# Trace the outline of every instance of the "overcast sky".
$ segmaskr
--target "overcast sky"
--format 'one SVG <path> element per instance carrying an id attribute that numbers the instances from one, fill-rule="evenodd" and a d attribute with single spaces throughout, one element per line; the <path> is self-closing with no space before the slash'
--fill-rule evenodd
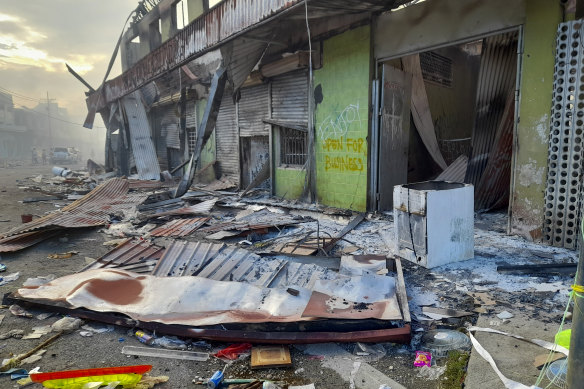
<path id="1" fill-rule="evenodd" d="M 104 76 L 106 69 L 124 22 L 131 11 L 136 7 L 138 0 L 0 0 L 0 87 L 32 98 L 46 98 L 47 90 L 51 98 L 56 98 L 60 106 L 67 108 L 72 121 L 82 123 L 87 112 L 84 99 L 86 88 L 67 71 L 65 63 L 69 64 L 94 87 L 98 87 Z M 35 102 L 24 99 L 14 98 L 15 105 L 36 106 Z M 110 77 L 120 74 L 119 61 L 111 73 Z"/>

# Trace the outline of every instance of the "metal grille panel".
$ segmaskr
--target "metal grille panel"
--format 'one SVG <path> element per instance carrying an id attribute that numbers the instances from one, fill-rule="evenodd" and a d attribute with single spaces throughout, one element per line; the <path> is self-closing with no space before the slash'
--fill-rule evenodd
<path id="1" fill-rule="evenodd" d="M 576 249 L 578 235 L 581 183 L 583 170 L 582 159 L 582 148 L 584 121 L 584 83 L 581 79 L 584 75 L 584 47 L 581 43 L 582 23 L 577 21 L 560 24 L 558 28 L 554 82 L 552 115 L 551 119 L 548 161 L 548 171 L 543 236 L 545 242 L 554 246 Z"/>

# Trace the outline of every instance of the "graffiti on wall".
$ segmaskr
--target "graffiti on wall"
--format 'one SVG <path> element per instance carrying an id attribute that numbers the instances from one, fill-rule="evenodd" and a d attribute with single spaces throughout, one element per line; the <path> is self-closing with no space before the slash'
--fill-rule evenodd
<path id="1" fill-rule="evenodd" d="M 332 113 L 325 118 L 320 125 L 317 132 L 321 139 L 324 140 L 327 138 L 337 138 L 345 135 L 353 123 L 356 123 L 361 129 L 361 120 L 359 112 L 359 102 L 356 104 L 350 104 L 343 109 L 340 113 Z"/>
<path id="2" fill-rule="evenodd" d="M 337 171 L 341 172 L 348 171 L 363 171 L 366 161 L 364 157 L 354 154 L 361 154 L 366 155 L 366 140 L 361 137 L 356 138 L 346 136 L 349 130 L 361 129 L 361 119 L 359 111 L 359 101 L 355 104 L 348 104 L 342 111 L 331 114 L 324 119 L 318 128 L 317 133 L 321 140 L 321 146 L 324 153 L 325 171 Z"/>

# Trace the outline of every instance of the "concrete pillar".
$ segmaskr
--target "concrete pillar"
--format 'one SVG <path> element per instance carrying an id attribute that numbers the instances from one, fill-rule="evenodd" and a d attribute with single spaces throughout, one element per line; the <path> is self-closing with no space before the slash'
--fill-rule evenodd
<path id="1" fill-rule="evenodd" d="M 540 241 L 542 237 L 542 230 L 544 214 L 550 118 L 552 102 L 553 81 L 557 27 L 562 20 L 562 9 L 559 1 L 539 0 L 528 0 L 526 4 L 526 20 L 524 28 L 524 50 L 522 58 L 521 79 L 521 97 L 515 156 L 511 222 L 511 233 L 518 234 L 531 240 Z"/>

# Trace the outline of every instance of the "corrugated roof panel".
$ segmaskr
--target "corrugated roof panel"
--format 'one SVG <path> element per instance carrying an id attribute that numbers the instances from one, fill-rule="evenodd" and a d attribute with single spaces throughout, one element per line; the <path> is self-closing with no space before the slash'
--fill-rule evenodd
<path id="1" fill-rule="evenodd" d="M 158 227 L 149 234 L 157 237 L 164 236 L 172 236 L 179 237 L 186 236 L 190 234 L 199 228 L 204 224 L 211 218 L 208 217 L 203 217 L 199 218 L 195 218 L 181 219 L 172 220 L 162 226 Z"/>
<path id="2" fill-rule="evenodd" d="M 1 235 L 0 239 L 4 239 L 8 237 L 21 235 L 28 232 L 48 229 L 56 226 L 66 228 L 74 228 L 100 226 L 109 223 L 111 214 L 122 212 L 128 210 L 144 201 L 147 197 L 147 195 L 135 193 L 128 194 L 129 187 L 128 180 L 121 178 L 114 178 L 99 186 L 85 196 L 69 205 L 57 211 L 31 222 L 15 228 Z M 3 245 L 0 241 L 0 251 Z"/>
<path id="3" fill-rule="evenodd" d="M 138 173 L 140 179 L 149 180 L 160 180 L 160 169 L 153 141 L 152 142 L 150 126 L 146 112 L 141 100 L 140 93 L 137 91 L 123 98 L 122 102 L 128 122 L 132 149 Z"/>
<path id="4" fill-rule="evenodd" d="M 146 273 L 151 273 L 158 261 L 162 256 L 165 250 L 164 247 L 157 246 L 148 241 L 133 239 L 129 239 L 118 246 L 91 264 L 85 267 L 82 271 L 93 269 L 106 268 L 117 268 L 135 272 Z"/>

